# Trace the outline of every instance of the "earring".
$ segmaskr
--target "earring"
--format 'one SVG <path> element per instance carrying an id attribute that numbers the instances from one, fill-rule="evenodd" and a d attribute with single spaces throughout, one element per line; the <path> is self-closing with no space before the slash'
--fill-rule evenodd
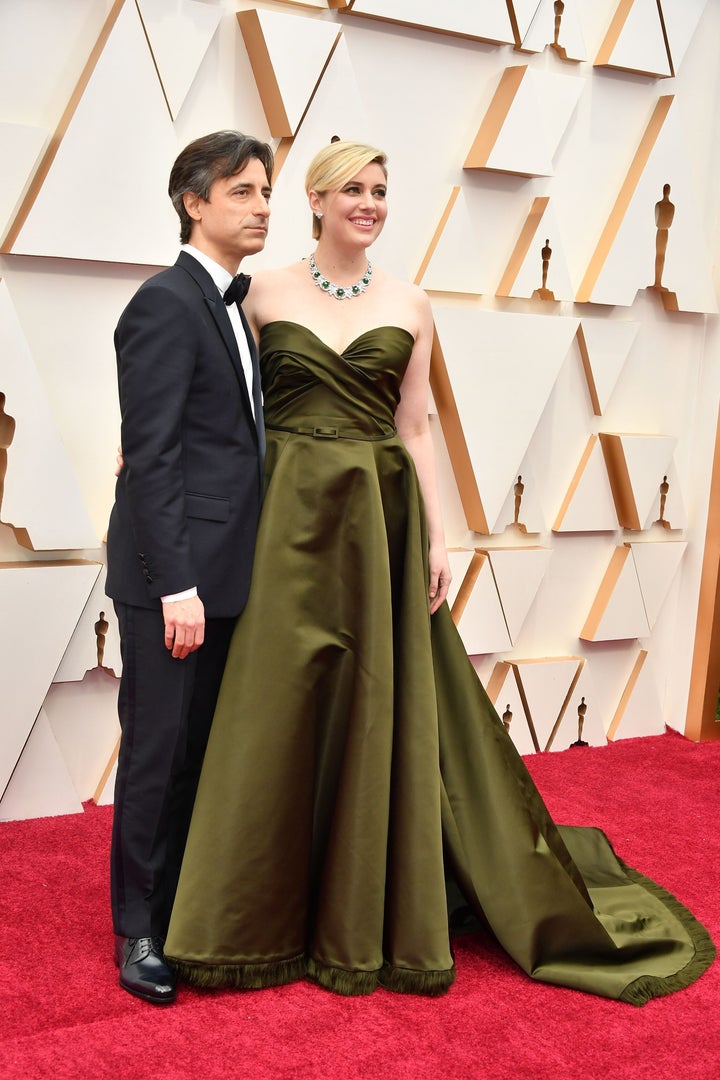
<path id="1" fill-rule="evenodd" d="M 320 211 L 315 211 L 315 216 L 318 220 L 322 218 L 323 217 L 323 213 Z"/>

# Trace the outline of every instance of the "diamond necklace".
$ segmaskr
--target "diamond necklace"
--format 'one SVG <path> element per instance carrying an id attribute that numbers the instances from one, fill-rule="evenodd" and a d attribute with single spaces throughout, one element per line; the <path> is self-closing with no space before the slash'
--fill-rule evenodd
<path id="1" fill-rule="evenodd" d="M 365 273 L 358 282 L 350 286 L 343 287 L 335 284 L 321 274 L 316 265 L 313 254 L 309 259 L 309 268 L 314 282 L 325 292 L 339 300 L 358 296 L 366 290 L 371 283 L 372 273 L 372 267 L 368 259 Z"/>

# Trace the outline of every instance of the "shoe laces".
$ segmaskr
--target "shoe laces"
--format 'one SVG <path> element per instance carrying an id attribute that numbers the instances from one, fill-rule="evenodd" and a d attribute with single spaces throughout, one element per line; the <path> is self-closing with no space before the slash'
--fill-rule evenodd
<path id="1" fill-rule="evenodd" d="M 129 939 L 131 950 L 131 954 L 134 954 L 135 960 L 140 961 L 146 959 L 148 955 L 152 952 L 162 959 L 164 954 L 163 953 L 164 939 L 160 937 L 142 937 L 140 938 Z"/>

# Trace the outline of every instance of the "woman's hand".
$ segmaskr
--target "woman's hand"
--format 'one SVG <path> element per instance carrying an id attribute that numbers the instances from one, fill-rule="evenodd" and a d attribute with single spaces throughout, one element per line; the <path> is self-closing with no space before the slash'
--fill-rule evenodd
<path id="1" fill-rule="evenodd" d="M 434 614 L 446 599 L 448 591 L 452 578 L 446 549 L 444 545 L 431 545 L 429 553 L 429 568 L 430 572 L 429 585 L 430 614 Z"/>
<path id="2" fill-rule="evenodd" d="M 124 465 L 124 459 L 122 453 L 122 447 L 118 445 L 118 451 L 116 459 L 116 463 L 115 476 L 119 476 L 121 472 Z"/>

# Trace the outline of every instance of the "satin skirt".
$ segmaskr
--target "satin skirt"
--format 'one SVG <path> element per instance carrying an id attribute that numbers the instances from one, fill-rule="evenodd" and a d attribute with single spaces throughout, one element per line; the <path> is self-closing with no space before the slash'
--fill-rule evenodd
<path id="1" fill-rule="evenodd" d="M 257 988 L 307 977 L 344 994 L 368 993 L 379 985 L 407 993 L 440 994 L 454 981 L 448 882 L 529 977 L 637 1004 L 687 986 L 711 963 L 715 950 L 705 929 L 668 892 L 621 863 L 599 829 L 556 827 L 471 665 L 446 605 L 429 618 L 427 598 L 427 539 L 422 499 L 412 462 L 400 440 L 326 439 L 272 429 L 268 430 L 267 485 L 250 600 L 234 634 L 201 778 L 165 952 L 185 980 L 198 985 Z M 310 424 L 329 426 L 337 417 L 311 416 Z"/>

